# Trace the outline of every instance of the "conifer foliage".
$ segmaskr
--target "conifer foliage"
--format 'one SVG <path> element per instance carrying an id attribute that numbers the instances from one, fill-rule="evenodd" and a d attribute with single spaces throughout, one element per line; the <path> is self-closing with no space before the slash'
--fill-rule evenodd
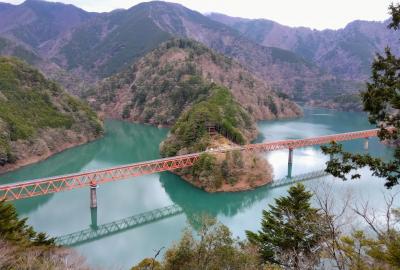
<path id="1" fill-rule="evenodd" d="M 0 201 L 0 238 L 2 239 L 24 247 L 33 245 L 36 246 L 54 246 L 54 239 L 49 237 L 44 233 L 39 233 L 35 232 L 31 226 L 27 225 L 27 218 L 20 219 L 13 205 Z"/>
<path id="2" fill-rule="evenodd" d="M 258 246 L 262 258 L 265 263 L 277 264 L 285 269 L 311 269 L 319 263 L 320 253 L 322 249 L 323 241 L 327 231 L 324 227 L 323 216 L 318 209 L 312 207 L 310 201 L 312 197 L 312 193 L 306 190 L 303 184 L 297 184 L 289 189 L 288 196 L 275 199 L 275 205 L 269 205 L 269 210 L 264 210 L 261 226 L 261 230 L 256 233 L 249 231 L 246 232 L 250 242 Z"/>
<path id="3" fill-rule="evenodd" d="M 19 218 L 16 210 L 12 204 L 6 203 L 0 200 L 0 270 L 30 270 L 35 269 L 68 270 L 72 269 L 77 270 L 91 270 L 86 264 L 85 259 L 81 257 L 73 251 L 56 245 L 54 238 L 50 238 L 44 233 L 38 233 L 32 227 L 27 224 L 27 218 Z"/>

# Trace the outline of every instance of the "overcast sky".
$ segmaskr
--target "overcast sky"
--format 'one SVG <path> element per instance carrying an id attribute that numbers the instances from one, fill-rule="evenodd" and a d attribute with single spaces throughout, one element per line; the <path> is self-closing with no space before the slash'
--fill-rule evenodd
<path id="1" fill-rule="evenodd" d="M 294 26 L 305 26 L 318 29 L 324 29 L 328 28 L 333 29 L 343 28 L 348 23 L 356 19 L 382 21 L 389 17 L 387 8 L 392 1 L 396 2 L 396 0 L 173 0 L 169 2 L 180 3 L 187 7 L 203 13 L 214 12 L 218 12 L 232 16 L 248 18 L 263 18 L 270 19 L 285 25 Z M 53 1 L 73 4 L 89 11 L 109 11 L 119 8 L 128 8 L 136 4 L 145 1 L 130 0 L 51 0 Z M 20 0 L 0 0 L 1 1 L 17 4 L 24 2 Z"/>

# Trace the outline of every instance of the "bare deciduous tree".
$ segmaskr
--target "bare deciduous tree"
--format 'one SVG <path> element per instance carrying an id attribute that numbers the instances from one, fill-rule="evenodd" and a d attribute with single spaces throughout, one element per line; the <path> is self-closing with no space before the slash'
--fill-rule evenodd
<path id="1" fill-rule="evenodd" d="M 358 269 L 362 270 L 371 269 L 399 269 L 400 265 L 400 233 L 399 229 L 400 219 L 400 210 L 395 208 L 396 197 L 400 194 L 400 192 L 392 194 L 383 194 L 385 205 L 383 209 L 379 210 L 375 209 L 369 201 L 354 203 L 349 191 L 342 197 L 342 201 L 337 199 L 337 195 L 329 184 L 323 184 L 314 189 L 314 197 L 316 203 L 325 216 L 326 226 L 329 232 L 326 238 L 324 254 L 327 259 L 323 262 L 328 265 L 327 269 L 335 268 L 340 270 L 353 269 Z M 324 268 L 323 264 L 320 268 Z"/>
<path id="2" fill-rule="evenodd" d="M 341 200 L 337 198 L 337 194 L 335 194 L 330 184 L 324 183 L 313 189 L 315 202 L 324 215 L 324 221 L 328 230 L 328 235 L 326 235 L 325 249 L 323 255 L 328 259 L 327 264 L 333 264 L 337 269 L 342 270 L 346 269 L 343 251 L 340 246 L 340 238 L 342 235 L 344 230 L 351 225 L 352 221 L 348 211 L 352 200 L 352 196 L 350 190 L 342 192 L 343 195 Z"/>

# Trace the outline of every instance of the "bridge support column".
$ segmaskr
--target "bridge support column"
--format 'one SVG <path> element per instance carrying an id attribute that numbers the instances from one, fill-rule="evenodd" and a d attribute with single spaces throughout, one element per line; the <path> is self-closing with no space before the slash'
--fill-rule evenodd
<path id="1" fill-rule="evenodd" d="M 289 148 L 288 164 L 288 172 L 287 177 L 290 178 L 292 177 L 292 173 L 293 159 L 293 148 Z"/>
<path id="2" fill-rule="evenodd" d="M 367 138 L 369 137 L 365 138 L 364 143 L 364 150 L 368 150 L 369 146 L 369 138 Z"/>
<path id="3" fill-rule="evenodd" d="M 91 224 L 90 226 L 93 230 L 97 230 L 98 229 L 97 220 L 97 208 L 92 208 L 90 209 L 91 213 Z"/>
<path id="4" fill-rule="evenodd" d="M 90 184 L 90 208 L 93 209 L 97 208 L 97 187 L 96 183 L 92 181 Z"/>

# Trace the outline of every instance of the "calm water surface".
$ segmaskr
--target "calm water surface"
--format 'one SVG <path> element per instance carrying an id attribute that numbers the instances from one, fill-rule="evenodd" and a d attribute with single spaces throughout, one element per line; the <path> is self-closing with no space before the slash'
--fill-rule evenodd
<path id="1" fill-rule="evenodd" d="M 158 248 L 169 246 L 180 238 L 182 230 L 187 226 L 196 214 L 207 213 L 216 217 L 223 223 L 229 227 L 235 236 L 244 237 L 244 230 L 258 230 L 262 210 L 277 197 L 286 194 L 287 187 L 271 189 L 264 187 L 253 191 L 230 194 L 208 194 L 193 187 L 171 173 L 160 173 L 102 185 L 98 189 L 98 225 L 104 224 L 174 204 L 180 205 L 184 213 L 158 221 L 88 242 L 73 247 L 87 257 L 90 264 L 104 268 L 119 269 L 127 269 L 145 257 L 152 256 Z M 167 136 L 168 130 L 142 125 L 109 120 L 106 124 L 107 134 L 101 139 L 89 144 L 68 150 L 45 161 L 5 175 L 0 176 L 0 183 L 6 183 L 101 168 L 158 158 L 158 145 Z M 91 224 L 91 215 L 89 207 L 89 190 L 85 188 L 51 195 L 18 201 L 14 203 L 22 217 L 29 217 L 29 222 L 36 230 L 46 232 L 52 236 L 59 236 L 88 229 Z M 304 117 L 295 120 L 273 121 L 265 121 L 258 123 L 261 134 L 258 141 L 303 138 L 372 128 L 368 123 L 366 115 L 361 113 L 338 112 L 322 109 L 312 109 L 306 108 Z M 383 185 L 383 180 L 371 177 L 366 170 L 362 170 L 363 180 L 343 182 L 329 177 L 306 182 L 307 187 L 314 188 L 324 183 L 331 185 L 339 202 L 346 191 L 350 191 L 361 201 L 369 200 L 378 208 L 384 206 L 383 194 L 388 194 Z M 327 157 L 322 154 L 318 146 L 294 150 L 293 175 L 319 170 L 324 168 Z M 285 177 L 287 170 L 287 149 L 264 154 L 273 166 L 275 178 Z M 369 153 L 388 159 L 392 150 L 378 143 L 376 139 L 371 139 Z M 363 140 L 345 142 L 345 149 L 355 152 L 363 152 Z M 400 190 L 396 188 L 392 192 Z"/>

